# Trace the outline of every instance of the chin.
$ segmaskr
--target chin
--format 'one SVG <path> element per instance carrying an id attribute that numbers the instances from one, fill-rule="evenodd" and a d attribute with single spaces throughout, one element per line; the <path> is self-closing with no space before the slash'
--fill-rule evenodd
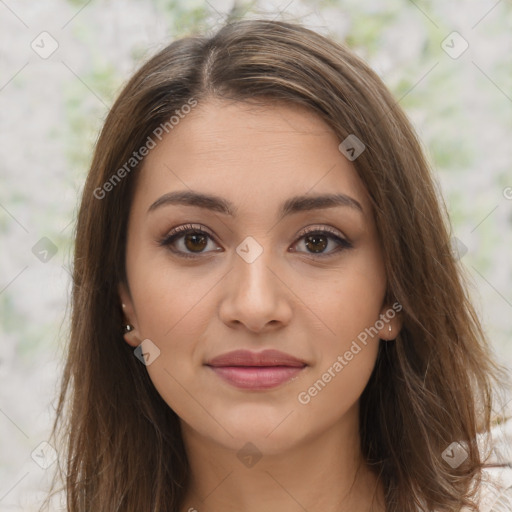
<path id="1" fill-rule="evenodd" d="M 296 443 L 299 443 L 301 439 L 296 437 L 299 433 L 284 429 L 279 432 L 277 431 L 273 432 L 271 428 L 258 429 L 247 425 L 241 425 L 232 431 L 234 438 L 227 437 L 223 439 L 225 447 L 236 451 L 237 455 L 243 455 L 247 452 L 255 451 L 265 456 L 279 455 L 294 447 Z M 272 432 L 270 436 L 268 432 Z"/>
<path id="2" fill-rule="evenodd" d="M 298 422 L 296 416 L 297 412 L 292 412 L 294 407 L 273 407 L 261 404 L 244 404 L 239 407 L 231 405 L 224 411 L 210 411 L 213 417 L 219 420 L 220 426 L 215 422 L 201 423 L 191 422 L 187 424 L 189 428 L 229 449 L 238 451 L 249 442 L 255 445 L 262 453 L 269 455 L 281 453 L 304 438 L 307 432 L 306 426 L 302 422 L 297 430 Z"/>

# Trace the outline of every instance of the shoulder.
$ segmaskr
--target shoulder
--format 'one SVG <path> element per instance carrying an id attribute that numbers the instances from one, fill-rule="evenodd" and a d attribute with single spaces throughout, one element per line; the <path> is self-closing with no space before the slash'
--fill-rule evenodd
<path id="1" fill-rule="evenodd" d="M 486 466 L 482 474 L 482 483 L 477 493 L 479 506 L 479 512 L 512 512 L 512 418 L 507 421 L 494 427 L 491 432 L 485 435 L 481 435 L 479 439 L 479 444 Z"/>

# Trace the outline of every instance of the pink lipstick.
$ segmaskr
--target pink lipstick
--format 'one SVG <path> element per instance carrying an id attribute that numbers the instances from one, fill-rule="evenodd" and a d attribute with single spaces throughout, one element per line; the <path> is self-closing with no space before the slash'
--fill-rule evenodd
<path id="1" fill-rule="evenodd" d="M 285 353 L 275 350 L 266 350 L 257 353 L 245 350 L 236 350 L 213 358 L 206 363 L 219 377 L 238 388 L 256 390 L 262 390 L 274 388 L 290 380 L 304 369 L 307 365 L 304 361 Z"/>

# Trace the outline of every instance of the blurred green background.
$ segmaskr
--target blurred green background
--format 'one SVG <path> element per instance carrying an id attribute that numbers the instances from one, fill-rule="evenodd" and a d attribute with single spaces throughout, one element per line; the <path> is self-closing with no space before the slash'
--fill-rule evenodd
<path id="1" fill-rule="evenodd" d="M 263 2 L 157 0 L 97 1 L 55 0 L 39 2 L 0 0 L 0 134 L 3 146 L 0 167 L 0 333 L 2 346 L 0 366 L 0 510 L 36 510 L 52 471 L 37 464 L 40 443 L 48 439 L 67 330 L 67 304 L 77 202 L 100 127 L 117 93 L 141 62 L 176 38 L 191 32 L 212 32 L 229 17 L 277 19 L 302 22 L 310 28 L 348 44 L 377 71 L 411 119 L 423 143 L 451 215 L 454 240 L 482 321 L 499 360 L 512 369 L 512 129 L 512 4 L 506 1 L 403 1 L 343 0 Z"/>

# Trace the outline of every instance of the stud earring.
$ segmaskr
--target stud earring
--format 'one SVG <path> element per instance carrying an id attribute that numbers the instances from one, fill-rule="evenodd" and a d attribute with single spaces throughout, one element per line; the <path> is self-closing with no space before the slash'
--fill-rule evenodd
<path id="1" fill-rule="evenodd" d="M 131 332 L 134 328 L 132 325 L 128 324 L 127 323 L 124 327 L 124 332 L 127 333 Z"/>

